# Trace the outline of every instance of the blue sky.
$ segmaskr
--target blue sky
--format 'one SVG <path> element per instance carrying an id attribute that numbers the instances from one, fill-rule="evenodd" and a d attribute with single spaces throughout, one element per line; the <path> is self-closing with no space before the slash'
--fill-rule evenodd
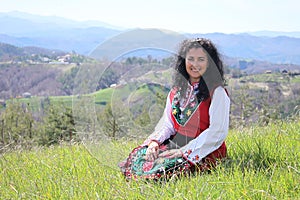
<path id="1" fill-rule="evenodd" d="M 81 21 L 88 20 L 96 20 L 105 22 L 110 24 L 127 28 L 162 28 L 180 32 L 199 33 L 221 32 L 226 33 L 233 33 L 264 30 L 289 32 L 294 31 L 300 31 L 300 4 L 298 0 L 150 0 L 146 1 L 140 0 L 109 0 L 105 1 L 101 0 L 0 0 L 0 12 L 21 11 L 41 15 L 51 16 L 53 15 Z"/>

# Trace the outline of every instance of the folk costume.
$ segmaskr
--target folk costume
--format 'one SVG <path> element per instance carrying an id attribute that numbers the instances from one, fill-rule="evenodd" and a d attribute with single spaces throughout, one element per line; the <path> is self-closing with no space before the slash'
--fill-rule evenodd
<path id="1" fill-rule="evenodd" d="M 217 86 L 209 97 L 202 99 L 197 98 L 197 94 L 199 90 L 199 83 L 189 84 L 184 96 L 179 89 L 174 88 L 169 92 L 163 116 L 152 134 L 146 139 L 142 145 L 136 148 L 130 153 L 128 158 L 123 162 L 118 165 L 127 179 L 152 179 L 157 180 L 163 178 L 169 178 L 175 175 L 197 171 L 203 171 L 208 170 L 215 166 L 217 162 L 226 156 L 226 150 L 225 139 L 228 133 L 229 121 L 229 114 L 230 100 L 225 89 L 221 86 Z M 152 141 L 156 141 L 159 145 L 159 152 L 172 149 L 180 149 L 183 155 L 177 158 L 159 157 L 153 161 L 147 161 L 145 158 L 147 146 Z"/>

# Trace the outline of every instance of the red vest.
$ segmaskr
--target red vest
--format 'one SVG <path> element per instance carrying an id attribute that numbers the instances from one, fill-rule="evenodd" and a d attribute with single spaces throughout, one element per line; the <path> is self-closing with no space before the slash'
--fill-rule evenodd
<path id="1" fill-rule="evenodd" d="M 179 124 L 173 114 L 170 116 L 172 116 L 172 120 L 175 128 L 176 134 L 178 134 L 189 137 L 190 138 L 195 138 L 201 134 L 204 130 L 208 128 L 210 124 L 209 117 L 209 109 L 211 102 L 211 98 L 207 98 L 207 99 L 203 101 L 199 104 L 197 108 L 192 114 L 187 122 L 183 125 Z M 210 154 L 205 158 L 205 163 L 208 162 L 214 164 L 218 158 L 220 159 L 226 157 L 226 151 L 227 153 L 225 142 L 223 142 L 221 146 L 216 150 Z M 170 97 L 170 102 L 172 105 L 172 102 L 177 91 L 173 89 L 171 92 Z"/>
<path id="2" fill-rule="evenodd" d="M 208 98 L 207 99 L 203 101 L 199 104 L 197 109 L 192 113 L 190 118 L 189 119 L 184 125 L 180 125 L 172 114 L 172 119 L 176 133 L 179 133 L 186 136 L 193 138 L 195 138 L 200 135 L 201 131 L 202 132 L 209 127 L 209 109 L 211 101 L 211 100 L 212 99 Z M 176 92 L 175 90 L 172 90 L 170 97 L 171 105 Z"/>

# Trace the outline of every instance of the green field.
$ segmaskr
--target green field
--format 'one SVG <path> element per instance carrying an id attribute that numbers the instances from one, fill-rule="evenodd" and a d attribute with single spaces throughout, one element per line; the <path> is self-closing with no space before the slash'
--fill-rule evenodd
<path id="1" fill-rule="evenodd" d="M 0 160 L 0 199 L 281 199 L 300 199 L 300 121 L 272 123 L 264 127 L 253 126 L 241 129 L 230 130 L 227 140 L 228 150 L 228 159 L 216 169 L 210 173 L 190 177 L 163 183 L 126 182 L 116 167 L 121 158 L 125 158 L 133 147 L 140 142 L 134 141 L 103 141 L 98 144 L 67 144 L 45 148 L 8 152 L 1 155 Z"/>
<path id="2" fill-rule="evenodd" d="M 54 105 L 62 105 L 66 106 L 70 108 L 75 105 L 84 103 L 87 99 L 93 102 L 96 107 L 98 106 L 102 107 L 112 102 L 125 101 L 132 101 L 155 95 L 158 93 L 161 93 L 167 95 L 168 91 L 160 86 L 156 85 L 153 86 L 145 84 L 139 84 L 141 85 L 133 84 L 124 85 L 114 88 L 108 88 L 102 89 L 93 93 L 85 94 L 74 96 L 51 96 L 47 99 Z M 6 100 L 8 105 L 11 102 L 18 102 L 28 104 L 30 109 L 33 111 L 39 111 L 42 101 L 45 101 L 45 97 L 34 96 L 30 98 L 23 98 Z M 135 99 L 129 99 L 133 97 Z"/>

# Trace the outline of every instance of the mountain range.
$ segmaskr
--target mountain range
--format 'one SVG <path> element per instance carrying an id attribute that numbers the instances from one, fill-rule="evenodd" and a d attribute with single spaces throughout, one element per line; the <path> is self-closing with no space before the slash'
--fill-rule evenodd
<path id="1" fill-rule="evenodd" d="M 187 33 L 178 33 L 170 30 L 152 29 L 136 29 L 130 30 L 123 27 L 117 27 L 103 22 L 93 21 L 88 21 L 80 22 L 54 16 L 41 16 L 18 12 L 10 12 L 6 13 L 0 13 L 0 42 L 6 43 L 20 47 L 29 46 L 33 46 L 70 52 L 74 52 L 95 58 L 105 58 L 113 59 L 127 52 L 143 48 L 152 48 L 175 52 L 179 41 L 184 38 L 199 37 L 205 37 L 210 39 L 215 42 L 221 53 L 227 56 L 244 59 L 267 61 L 278 64 L 282 63 L 289 64 L 300 64 L 300 32 L 275 32 L 267 31 L 231 34 L 217 33 L 199 33 L 195 34 Z"/>

